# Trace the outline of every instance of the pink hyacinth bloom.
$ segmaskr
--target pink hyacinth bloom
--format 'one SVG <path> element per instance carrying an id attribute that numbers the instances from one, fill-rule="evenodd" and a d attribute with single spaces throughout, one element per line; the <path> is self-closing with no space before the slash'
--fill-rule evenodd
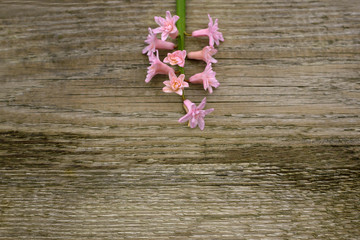
<path id="1" fill-rule="evenodd" d="M 155 75 L 160 74 L 165 74 L 174 73 L 174 69 L 173 69 L 159 60 L 158 51 L 156 51 L 156 56 L 151 52 L 149 59 L 151 66 L 148 67 L 147 75 L 145 81 L 146 83 L 150 82 L 150 81 Z"/>
<path id="2" fill-rule="evenodd" d="M 178 95 L 182 95 L 183 94 L 183 90 L 185 87 L 189 87 L 189 84 L 186 82 L 184 82 L 185 75 L 183 74 L 182 74 L 178 77 L 176 76 L 174 72 L 169 72 L 169 77 L 170 81 L 164 81 L 163 83 L 166 85 L 162 90 L 167 93 L 171 93 L 174 92 L 178 94 Z"/>
<path id="3" fill-rule="evenodd" d="M 211 63 L 208 63 L 204 71 L 201 73 L 196 74 L 189 78 L 189 81 L 192 83 L 199 84 L 203 84 L 205 90 L 209 89 L 208 90 L 210 94 L 211 93 L 213 92 L 212 86 L 213 87 L 217 88 L 220 84 L 215 77 L 216 73 L 212 69 Z"/>
<path id="4" fill-rule="evenodd" d="M 206 62 L 207 63 L 217 63 L 217 60 L 212 57 L 213 55 L 217 53 L 217 51 L 214 47 L 210 46 L 207 46 L 202 49 L 202 50 L 194 52 L 189 52 L 187 57 L 190 59 L 202 60 Z"/>
<path id="5" fill-rule="evenodd" d="M 178 50 L 172 53 L 168 53 L 166 58 L 164 60 L 165 63 L 170 63 L 172 65 L 179 65 L 180 67 L 184 67 L 186 54 L 186 50 L 180 51 L 182 50 Z"/>
<path id="6" fill-rule="evenodd" d="M 161 40 L 165 41 L 168 37 L 169 36 L 174 39 L 178 36 L 178 30 L 176 26 L 177 25 L 175 25 L 179 18 L 179 16 L 175 15 L 172 17 L 170 12 L 168 10 L 166 13 L 166 18 L 158 17 L 156 16 L 154 17 L 155 21 L 160 27 L 154 29 L 154 33 L 161 33 Z"/>
<path id="7" fill-rule="evenodd" d="M 192 36 L 196 37 L 207 36 L 209 37 L 209 44 L 210 46 L 214 46 L 214 42 L 217 44 L 215 45 L 219 45 L 221 43 L 218 41 L 225 41 L 221 32 L 218 32 L 218 19 L 215 20 L 215 24 L 213 24 L 213 21 L 209 14 L 208 13 L 209 21 L 208 28 L 206 29 L 202 29 L 192 32 Z"/>
<path id="8" fill-rule="evenodd" d="M 146 40 L 145 39 L 145 43 L 149 44 L 149 45 L 145 47 L 142 51 L 143 54 L 147 53 L 147 55 L 149 55 L 154 52 L 157 50 L 155 49 L 160 49 L 171 50 L 175 48 L 175 44 L 171 42 L 168 42 L 157 39 L 156 34 L 155 35 L 151 28 L 148 28 L 149 33 Z"/>
<path id="9" fill-rule="evenodd" d="M 188 121 L 191 128 L 195 128 L 198 125 L 201 130 L 203 130 L 205 126 L 205 124 L 204 117 L 208 114 L 214 111 L 214 108 L 203 110 L 205 106 L 206 102 L 206 96 L 199 105 L 198 107 L 193 103 L 189 100 L 184 100 L 184 104 L 187 110 L 187 114 L 178 120 L 181 123 Z"/>

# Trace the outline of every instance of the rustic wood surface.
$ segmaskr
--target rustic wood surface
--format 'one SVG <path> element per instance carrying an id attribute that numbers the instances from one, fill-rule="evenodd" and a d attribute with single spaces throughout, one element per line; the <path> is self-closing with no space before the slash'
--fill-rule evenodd
<path id="1" fill-rule="evenodd" d="M 175 1 L 104 1 L 100 0 L 50 1 L 0 0 L 0 239 L 325 239 L 360 239 L 360 5 L 358 0 L 233 0 L 187 0 L 187 32 L 207 26 L 207 13 L 218 19 L 226 41 L 220 45 L 214 68 L 221 85 L 212 95 L 206 94 L 198 84 L 185 92 L 187 97 L 198 103 L 205 95 L 208 99 L 207 107 L 216 109 L 206 120 L 206 130 L 192 129 L 176 121 L 184 114 L 179 96 L 161 92 L 165 76 L 157 76 L 149 85 L 144 82 L 148 60 L 141 54 L 148 27 L 155 27 L 153 16 L 164 16 L 167 9 L 175 13 Z M 207 40 L 186 38 L 186 50 L 197 50 L 206 45 Z M 187 61 L 186 76 L 202 71 L 204 62 Z"/>

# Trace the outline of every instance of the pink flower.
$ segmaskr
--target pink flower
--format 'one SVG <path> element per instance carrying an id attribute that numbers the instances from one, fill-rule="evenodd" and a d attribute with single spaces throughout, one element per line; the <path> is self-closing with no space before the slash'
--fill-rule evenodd
<path id="1" fill-rule="evenodd" d="M 217 51 L 214 47 L 210 46 L 207 46 L 202 49 L 202 50 L 194 52 L 189 52 L 187 57 L 190 59 L 202 60 L 206 62 L 207 63 L 217 63 L 217 60 L 212 57 L 213 55 L 217 53 Z"/>
<path id="2" fill-rule="evenodd" d="M 178 30 L 176 26 L 177 25 L 175 25 L 179 18 L 179 16 L 175 15 L 172 17 L 170 12 L 168 10 L 166 13 L 166 19 L 159 17 L 156 16 L 154 17 L 155 21 L 160 27 L 154 29 L 154 33 L 162 33 L 161 36 L 161 40 L 166 40 L 168 36 L 169 36 L 174 39 L 178 36 Z"/>
<path id="3" fill-rule="evenodd" d="M 182 95 L 184 87 L 189 87 L 189 84 L 186 82 L 184 82 L 185 75 L 183 74 L 182 74 L 178 77 L 177 78 L 174 72 L 169 72 L 169 77 L 170 81 L 164 81 L 163 83 L 166 85 L 162 90 L 167 93 L 175 92 L 176 93 L 179 95 Z"/>
<path id="4" fill-rule="evenodd" d="M 168 53 L 166 58 L 164 60 L 165 63 L 170 63 L 172 65 L 179 65 L 180 67 L 184 67 L 186 54 L 186 50 L 180 51 L 182 50 L 178 50 L 172 53 Z"/>
<path id="5" fill-rule="evenodd" d="M 208 63 L 204 71 L 201 73 L 196 74 L 189 78 L 189 80 L 191 83 L 200 84 L 202 83 L 204 87 L 205 91 L 206 90 L 208 89 L 209 93 L 212 93 L 213 91 L 212 87 L 213 87 L 217 88 L 220 84 L 215 77 L 216 73 L 212 69 L 211 63 Z"/>
<path id="6" fill-rule="evenodd" d="M 142 51 L 143 54 L 147 53 L 147 55 L 149 55 L 154 52 L 157 50 L 155 49 L 162 49 L 171 50 L 175 48 L 175 44 L 171 42 L 168 42 L 157 39 L 156 34 L 155 35 L 151 28 L 148 28 L 149 34 L 147 37 L 147 40 L 146 38 L 145 43 L 149 44 L 149 45 L 145 47 Z"/>
<path id="7" fill-rule="evenodd" d="M 217 46 L 218 44 L 219 46 L 219 39 L 220 41 L 224 41 L 224 39 L 222 33 L 217 31 L 218 29 L 218 19 L 215 20 L 215 24 L 213 24 L 212 17 L 211 19 L 210 14 L 208 14 L 209 20 L 208 28 L 206 29 L 202 29 L 192 32 L 192 36 L 196 37 L 207 36 L 209 37 L 209 44 L 210 46 L 214 46 L 214 40 Z"/>
<path id="8" fill-rule="evenodd" d="M 151 66 L 148 67 L 147 75 L 145 81 L 146 83 L 150 82 L 150 81 L 155 75 L 160 74 L 165 74 L 174 73 L 174 69 L 173 69 L 159 60 L 158 51 L 156 51 L 156 56 L 151 52 L 149 56 L 149 59 Z"/>
<path id="9" fill-rule="evenodd" d="M 191 128 L 195 128 L 198 124 L 201 130 L 203 130 L 205 126 L 204 117 L 208 114 L 214 111 L 214 108 L 203 110 L 205 106 L 206 102 L 206 96 L 199 105 L 198 107 L 193 103 L 189 100 L 184 100 L 184 104 L 187 110 L 187 114 L 178 120 L 181 123 L 185 123 L 183 122 L 189 121 L 190 125 Z"/>

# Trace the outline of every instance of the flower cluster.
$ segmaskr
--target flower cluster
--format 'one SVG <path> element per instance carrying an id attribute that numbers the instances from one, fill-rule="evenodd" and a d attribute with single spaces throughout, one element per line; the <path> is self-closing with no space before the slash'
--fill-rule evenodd
<path id="1" fill-rule="evenodd" d="M 218 51 L 214 48 L 214 44 L 219 45 L 220 41 L 224 41 L 222 33 L 218 31 L 218 19 L 213 22 L 212 18 L 208 15 L 209 21 L 208 28 L 197 30 L 192 32 L 191 36 L 196 37 L 202 37 L 204 36 L 209 38 L 209 45 L 204 47 L 202 50 L 188 53 L 184 50 L 177 50 L 168 54 L 162 62 L 159 58 L 159 49 L 168 50 L 172 50 L 176 47 L 174 43 L 167 41 L 168 37 L 175 39 L 178 37 L 179 33 L 175 23 L 179 20 L 179 16 L 172 16 L 168 10 L 165 18 L 154 16 L 154 20 L 160 26 L 154 29 L 148 28 L 149 33 L 144 43 L 149 44 L 143 49 L 142 53 L 148 55 L 150 64 L 145 81 L 146 83 L 150 82 L 153 77 L 158 74 L 168 75 L 169 80 L 164 82 L 163 92 L 168 93 L 175 93 L 183 97 L 183 103 L 187 114 L 179 119 L 180 124 L 189 121 L 189 126 L 194 129 L 197 125 L 202 131 L 205 126 L 204 118 L 207 114 L 211 113 L 214 109 L 203 110 L 206 103 L 206 96 L 198 106 L 184 97 L 184 88 L 189 88 L 189 82 L 195 84 L 203 84 L 204 90 L 208 90 L 211 95 L 213 88 L 217 88 L 220 84 L 216 78 L 216 73 L 212 69 L 212 65 L 218 61 L 213 57 Z M 186 81 L 184 73 L 177 76 L 175 70 L 165 63 L 167 63 L 173 66 L 177 65 L 182 68 L 185 66 L 185 58 L 199 60 L 206 62 L 206 66 L 203 72 L 195 74 Z M 161 39 L 158 39 L 157 34 L 161 34 Z"/>

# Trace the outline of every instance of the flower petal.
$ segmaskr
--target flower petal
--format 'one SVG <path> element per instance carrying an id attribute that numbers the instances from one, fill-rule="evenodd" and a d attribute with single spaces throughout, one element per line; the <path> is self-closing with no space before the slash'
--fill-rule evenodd
<path id="1" fill-rule="evenodd" d="M 191 112 L 194 107 L 196 107 L 196 105 L 189 100 L 187 99 L 183 102 L 187 110 L 187 112 Z"/>
<path id="2" fill-rule="evenodd" d="M 214 26 L 217 31 L 218 27 L 218 19 L 216 19 L 214 25 L 213 23 L 213 28 Z"/>
<path id="3" fill-rule="evenodd" d="M 209 84 L 208 79 L 204 79 L 203 82 L 204 91 L 205 89 L 206 91 L 209 87 Z"/>
<path id="4" fill-rule="evenodd" d="M 215 38 L 215 42 L 217 46 L 220 44 L 219 39 L 217 38 Z"/>
<path id="5" fill-rule="evenodd" d="M 190 126 L 191 128 L 195 128 L 196 127 L 198 123 L 197 119 L 193 118 L 191 118 L 190 121 Z"/>
<path id="6" fill-rule="evenodd" d="M 212 64 L 210 63 L 208 63 L 204 71 L 204 72 L 208 73 L 212 71 Z"/>
<path id="7" fill-rule="evenodd" d="M 170 12 L 171 11 L 166 11 L 166 19 L 167 21 L 171 21 L 172 20 L 172 16 Z"/>
<path id="8" fill-rule="evenodd" d="M 211 57 L 210 59 L 210 63 L 217 63 L 217 60 L 216 59 Z"/>
<path id="9" fill-rule="evenodd" d="M 148 52 L 150 47 L 148 46 L 147 46 L 142 50 L 142 54 L 144 54 Z"/>
<path id="10" fill-rule="evenodd" d="M 209 44 L 210 46 L 214 46 L 214 39 L 212 35 L 210 36 L 209 37 Z"/>
<path id="11" fill-rule="evenodd" d="M 188 113 L 182 117 L 178 120 L 178 122 L 183 123 L 191 119 L 192 117 L 191 113 Z"/>
<path id="12" fill-rule="evenodd" d="M 206 98 L 205 96 L 199 105 L 198 105 L 197 109 L 200 110 L 201 110 L 205 107 L 206 103 Z"/>
<path id="13" fill-rule="evenodd" d="M 203 82 L 203 73 L 198 73 L 194 75 L 189 78 L 189 80 L 191 83 L 198 84 L 202 84 Z"/>
<path id="14" fill-rule="evenodd" d="M 215 77 L 213 78 L 211 78 L 210 81 L 210 86 L 211 86 L 216 88 L 220 86 L 220 84 Z"/>
<path id="15" fill-rule="evenodd" d="M 211 55 L 212 55 L 216 54 L 218 50 L 212 47 L 208 47 L 210 48 L 209 51 Z"/>
<path id="16" fill-rule="evenodd" d="M 208 26 L 210 29 L 213 25 L 213 21 L 210 15 L 211 14 L 208 14 L 209 22 Z"/>
<path id="17" fill-rule="evenodd" d="M 156 34 L 161 33 L 162 32 L 161 27 L 159 27 L 154 29 L 153 28 L 153 33 Z"/>
<path id="18" fill-rule="evenodd" d="M 186 75 L 182 74 L 177 78 L 182 82 L 183 82 L 185 78 L 185 76 Z"/>
<path id="19" fill-rule="evenodd" d="M 184 50 L 180 53 L 182 53 L 183 59 L 185 59 L 187 54 L 186 50 Z"/>
<path id="20" fill-rule="evenodd" d="M 205 115 L 209 114 L 214 111 L 214 108 L 212 108 L 204 110 L 204 113 Z"/>
<path id="21" fill-rule="evenodd" d="M 162 83 L 168 87 L 170 87 L 171 86 L 170 81 L 165 81 Z"/>
<path id="22" fill-rule="evenodd" d="M 166 86 L 164 87 L 163 87 L 162 91 L 166 93 L 172 93 L 173 91 L 170 87 Z"/>
<path id="23" fill-rule="evenodd" d="M 205 126 L 205 122 L 203 118 L 199 118 L 198 121 L 198 125 L 201 130 L 203 130 Z"/>
<path id="24" fill-rule="evenodd" d="M 156 75 L 154 73 L 150 72 L 148 72 L 145 80 L 146 83 L 150 82 L 150 80 Z"/>
<path id="25" fill-rule="evenodd" d="M 219 32 L 219 38 L 221 41 L 225 41 L 224 40 L 222 33 Z"/>
<path id="26" fill-rule="evenodd" d="M 168 38 L 169 34 L 170 33 L 163 31 L 165 32 L 162 32 L 161 36 L 161 40 L 164 41 Z"/>
<path id="27" fill-rule="evenodd" d="M 175 23 L 181 18 L 179 16 L 175 15 L 172 17 L 172 20 L 175 26 Z"/>
<path id="28" fill-rule="evenodd" d="M 177 90 L 176 93 L 181 96 L 183 94 L 183 90 L 181 88 Z"/>
<path id="29" fill-rule="evenodd" d="M 169 72 L 168 76 L 169 74 L 170 83 L 171 81 L 171 79 L 177 78 L 175 74 L 175 72 L 171 71 L 173 72 Z"/>

